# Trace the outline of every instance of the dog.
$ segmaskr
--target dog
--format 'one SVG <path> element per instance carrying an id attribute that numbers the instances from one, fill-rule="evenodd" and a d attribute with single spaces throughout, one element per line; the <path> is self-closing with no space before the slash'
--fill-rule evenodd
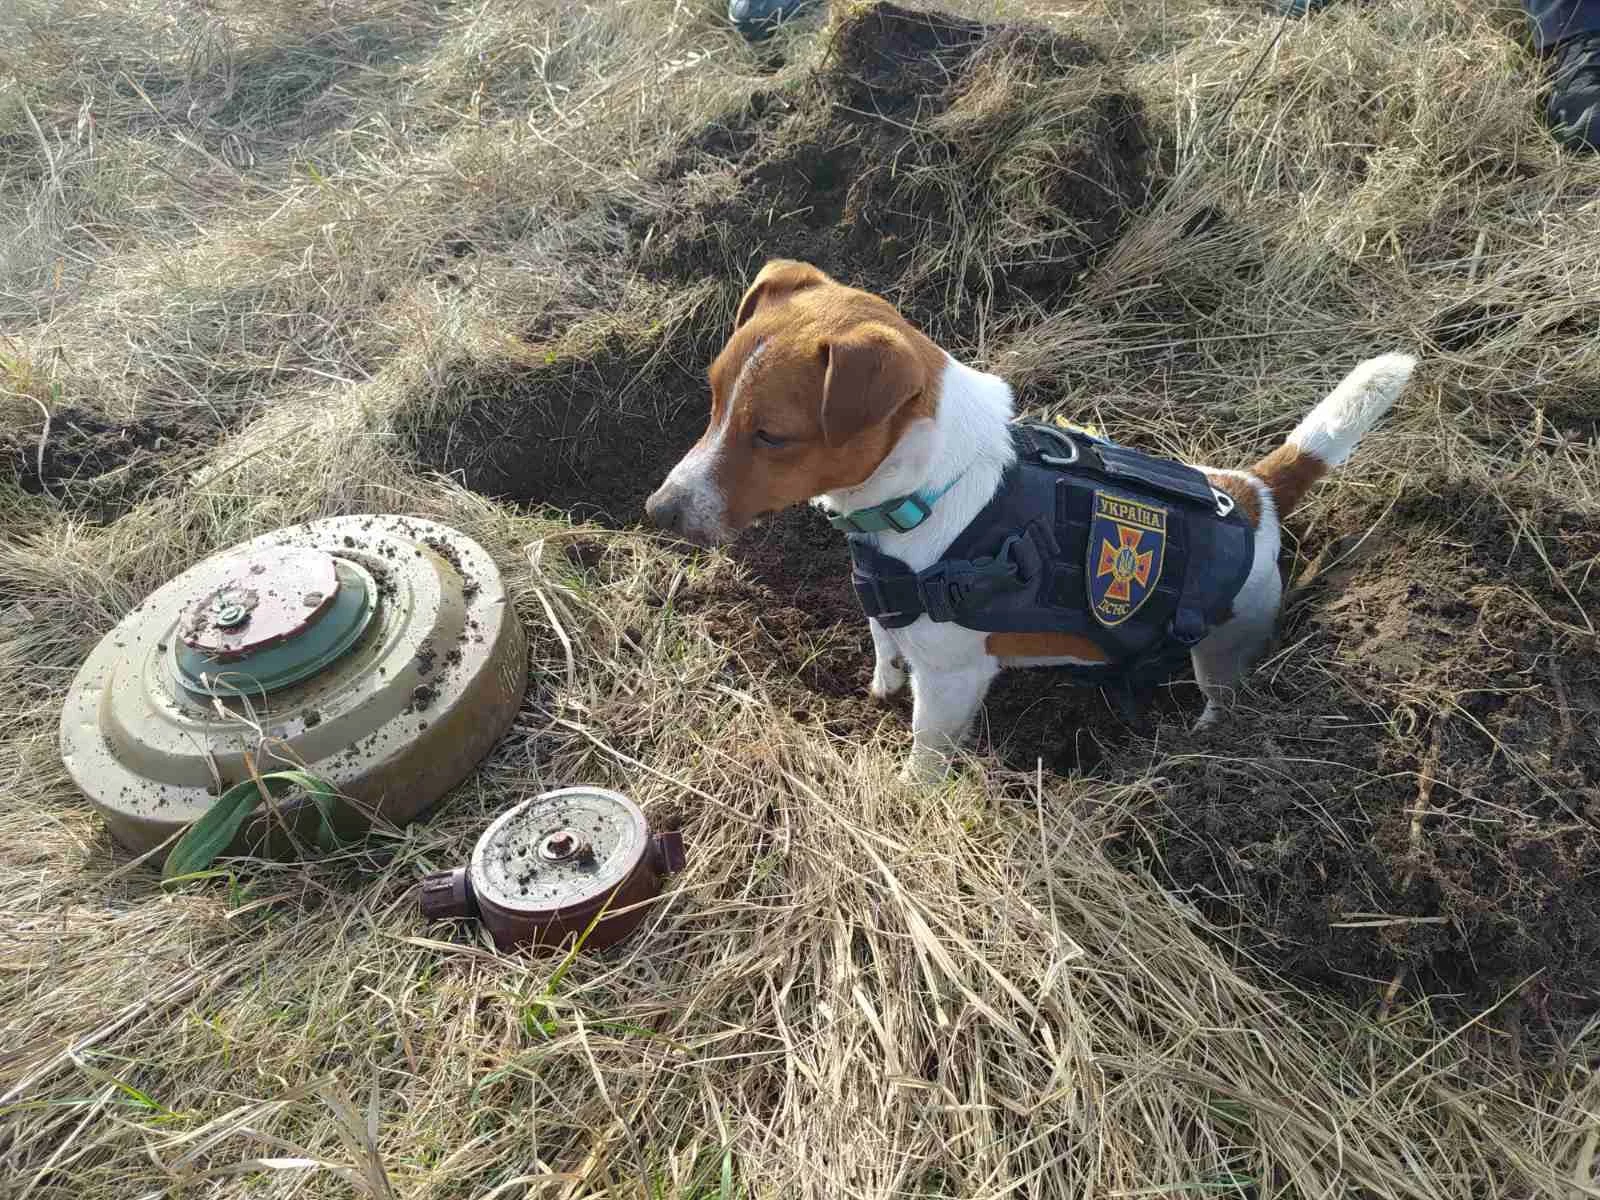
<path id="1" fill-rule="evenodd" d="M 711 413 L 706 431 L 646 502 L 647 519 L 657 527 L 703 547 L 726 543 L 761 517 L 809 501 L 849 528 L 852 514 L 888 512 L 870 523 L 888 527 L 852 535 L 852 553 L 887 557 L 915 586 L 941 575 L 935 564 L 1019 471 L 1011 388 L 1000 378 L 963 364 L 937 346 L 881 297 L 843 285 L 809 264 L 779 259 L 765 265 L 740 300 L 730 337 L 710 367 Z M 1120 508 L 1116 489 L 1096 490 L 1087 574 L 1099 625 L 1079 619 L 1074 631 L 972 628 L 928 610 L 910 621 L 869 620 L 876 657 L 870 694 L 881 699 L 913 687 L 912 749 L 902 776 L 921 781 L 941 779 L 967 736 L 992 681 L 1003 668 L 1042 666 L 1104 669 L 1112 665 L 1103 634 L 1148 595 L 1171 542 L 1167 502 Z M 1199 479 L 1218 510 L 1189 507 L 1193 546 L 1211 526 L 1243 540 L 1229 604 L 1216 606 L 1200 640 L 1178 647 L 1190 659 L 1206 704 L 1199 727 L 1220 719 L 1236 685 L 1265 649 L 1273 632 L 1283 590 L 1278 568 L 1281 522 L 1316 482 L 1343 462 L 1400 395 L 1417 361 L 1398 352 L 1361 362 L 1273 451 L 1247 469 L 1182 468 L 1185 489 Z M 1072 458 L 1089 442 L 1068 438 Z M 1199 560 L 1185 569 L 1203 574 L 1209 565 Z M 1134 466 L 1150 476 L 1166 467 Z"/>

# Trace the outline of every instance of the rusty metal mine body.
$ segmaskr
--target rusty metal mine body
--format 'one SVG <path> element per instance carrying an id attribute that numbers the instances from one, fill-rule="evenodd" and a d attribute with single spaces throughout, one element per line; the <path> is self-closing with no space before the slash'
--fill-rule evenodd
<path id="1" fill-rule="evenodd" d="M 548 953 L 589 932 L 583 946 L 594 951 L 614 944 L 638 928 L 660 888 L 662 876 L 681 870 L 685 864 L 682 838 L 675 830 L 652 835 L 640 808 L 621 794 L 598 788 L 566 788 L 526 800 L 499 816 L 479 839 L 468 865 L 428 875 L 420 885 L 420 907 L 427 919 L 474 918 L 480 921 L 499 949 L 527 948 Z"/>
<path id="2" fill-rule="evenodd" d="M 137 853 L 158 846 L 205 812 L 220 791 L 250 776 L 249 754 L 260 772 L 296 766 L 327 781 L 352 802 L 344 816 L 355 827 L 364 811 L 396 825 L 414 820 L 470 772 L 508 728 L 526 690 L 526 641 L 495 564 L 481 547 L 455 530 L 425 520 L 387 515 L 334 517 L 269 533 L 203 561 L 148 596 L 93 649 L 74 681 L 61 717 L 60 748 L 71 778 L 103 815 L 115 840 Z M 258 814 L 228 850 L 273 853 L 267 817 Z M 309 805 L 290 801 L 279 814 L 291 828 L 312 815 Z"/>

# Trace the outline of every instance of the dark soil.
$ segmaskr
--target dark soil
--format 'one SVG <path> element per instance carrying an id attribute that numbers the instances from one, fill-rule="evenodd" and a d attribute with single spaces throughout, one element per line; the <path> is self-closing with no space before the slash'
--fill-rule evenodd
<path id="1" fill-rule="evenodd" d="M 39 456 L 43 419 L 19 428 L 0 430 L 0 460 L 8 461 L 18 485 L 29 494 L 50 496 L 81 515 L 101 523 L 113 520 L 143 500 L 182 479 L 187 466 L 206 448 L 215 444 L 223 432 L 210 412 L 193 418 L 162 421 L 149 418 L 120 424 L 83 409 L 65 407 L 52 413 L 44 446 L 42 473 Z"/>
<path id="2" fill-rule="evenodd" d="M 447 425 L 421 431 L 414 450 L 424 466 L 460 476 L 469 487 L 489 495 L 558 509 L 579 519 L 619 526 L 638 522 L 646 498 L 704 427 L 708 401 L 702 398 L 703 364 L 713 352 L 711 339 L 686 335 L 688 345 L 668 355 L 660 345 L 643 352 L 615 336 L 585 358 L 558 358 L 540 368 L 508 368 L 485 373 L 462 367 L 445 385 L 458 393 L 464 411 Z M 663 396 L 674 398 L 665 412 L 654 407 Z"/>
<path id="3" fill-rule="evenodd" d="M 1556 1042 L 1600 1006 L 1600 642 L 1589 629 L 1598 604 L 1587 576 L 1600 557 L 1600 526 L 1595 513 L 1553 509 L 1537 494 L 1501 486 L 1497 492 L 1442 475 L 1415 482 L 1357 551 L 1351 549 L 1383 511 L 1352 504 L 1341 529 L 1313 549 L 1334 566 L 1313 575 L 1287 613 L 1279 643 L 1293 649 L 1255 677 L 1243 710 L 1222 729 L 1167 745 L 1168 807 L 1159 822 L 1160 867 L 1216 921 L 1235 928 L 1253 954 L 1298 976 L 1376 1003 L 1400 972 L 1403 998 L 1419 991 L 1456 997 L 1465 1012 L 1511 997 L 1493 1023 Z"/>

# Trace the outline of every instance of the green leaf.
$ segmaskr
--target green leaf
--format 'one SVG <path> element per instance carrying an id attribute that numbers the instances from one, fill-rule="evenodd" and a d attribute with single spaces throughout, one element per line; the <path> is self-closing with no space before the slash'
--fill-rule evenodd
<path id="1" fill-rule="evenodd" d="M 207 811 L 187 828 L 169 853 L 163 868 L 163 880 L 170 881 L 195 876 L 207 871 L 233 840 L 244 823 L 261 802 L 263 786 L 275 798 L 296 788 L 303 790 L 316 808 L 318 816 L 317 844 L 324 851 L 334 850 L 339 841 L 333 821 L 333 811 L 340 798 L 329 783 L 305 772 L 296 770 L 281 770 L 261 775 L 259 784 L 255 778 L 245 780 L 227 789 Z"/>
<path id="2" fill-rule="evenodd" d="M 232 841 L 247 818 L 261 801 L 260 790 L 254 778 L 229 787 L 204 814 L 187 828 L 169 853 L 163 868 L 163 878 L 169 880 L 207 870 Z"/>

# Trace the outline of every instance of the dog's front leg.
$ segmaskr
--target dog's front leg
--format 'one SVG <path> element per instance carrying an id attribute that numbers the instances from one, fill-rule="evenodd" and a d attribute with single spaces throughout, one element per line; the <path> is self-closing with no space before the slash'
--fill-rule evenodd
<path id="1" fill-rule="evenodd" d="M 999 670 L 998 660 L 986 656 L 980 660 L 952 670 L 928 671 L 913 660 L 911 678 L 914 702 L 912 753 L 902 773 L 902 779 L 915 782 L 936 782 L 947 774 L 951 757 L 970 732 L 972 724 L 989 686 Z"/>
<path id="2" fill-rule="evenodd" d="M 875 655 L 875 666 L 870 688 L 872 698 L 882 701 L 900 692 L 907 682 L 907 671 L 899 650 L 889 633 L 875 620 L 869 620 Z"/>

